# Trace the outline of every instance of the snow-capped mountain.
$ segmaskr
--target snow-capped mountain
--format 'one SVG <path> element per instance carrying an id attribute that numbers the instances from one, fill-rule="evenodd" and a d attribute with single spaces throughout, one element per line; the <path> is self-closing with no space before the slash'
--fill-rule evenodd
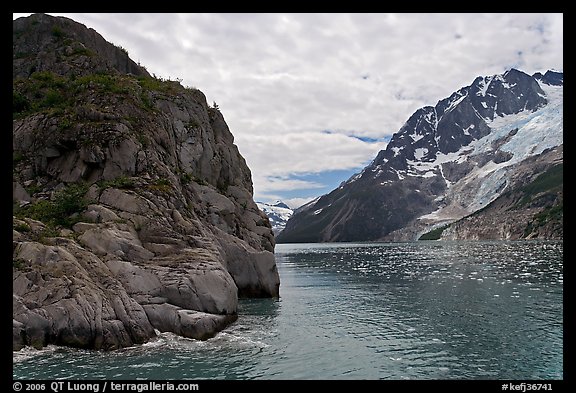
<path id="1" fill-rule="evenodd" d="M 266 214 L 269 219 L 270 223 L 275 234 L 277 234 L 284 229 L 287 221 L 293 214 L 293 210 L 282 201 L 277 201 L 272 204 L 260 202 L 256 202 L 257 206 Z"/>
<path id="2" fill-rule="evenodd" d="M 544 75 L 537 73 L 531 76 L 513 68 L 503 74 L 476 78 L 471 85 L 460 89 L 434 106 L 427 106 L 417 110 L 391 139 L 385 150 L 380 151 L 372 163 L 339 187 L 293 215 L 282 234 L 276 239 L 280 242 L 356 241 L 381 240 L 412 240 L 435 226 L 458 220 L 486 206 L 510 188 L 528 181 L 562 160 L 563 128 L 563 73 L 548 70 Z"/>

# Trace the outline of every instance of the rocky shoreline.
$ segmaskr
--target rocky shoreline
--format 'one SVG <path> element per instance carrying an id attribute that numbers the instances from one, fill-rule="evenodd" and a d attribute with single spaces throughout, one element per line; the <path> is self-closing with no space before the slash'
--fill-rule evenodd
<path id="1" fill-rule="evenodd" d="M 101 350 L 111 350 L 143 343 L 155 336 L 155 330 L 197 339 L 209 338 L 237 319 L 238 297 L 278 297 L 280 282 L 274 258 L 274 237 L 269 221 L 253 202 L 251 174 L 219 109 L 208 105 L 202 93 L 173 81 L 153 79 L 144 69 L 130 60 L 122 49 L 110 44 L 94 31 L 67 18 L 36 14 L 14 20 L 13 193 L 13 351 L 28 346 L 40 348 L 50 344 Z"/>

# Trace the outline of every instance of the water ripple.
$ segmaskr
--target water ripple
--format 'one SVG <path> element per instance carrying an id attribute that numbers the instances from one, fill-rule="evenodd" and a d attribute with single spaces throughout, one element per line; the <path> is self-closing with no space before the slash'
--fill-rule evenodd
<path id="1" fill-rule="evenodd" d="M 108 353 L 51 347 L 40 351 L 27 348 L 13 355 L 13 375 L 18 378 L 207 379 L 563 379 L 563 242 L 525 242 L 418 242 L 410 243 L 277 245 L 276 257 L 281 280 L 280 300 L 262 299 L 240 300 L 238 320 L 214 338 L 204 341 L 190 340 L 164 332 L 147 344 Z"/>

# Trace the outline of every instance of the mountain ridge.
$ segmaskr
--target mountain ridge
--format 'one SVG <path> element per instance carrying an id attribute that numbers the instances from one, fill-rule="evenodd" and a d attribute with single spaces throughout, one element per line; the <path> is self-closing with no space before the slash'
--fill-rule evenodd
<path id="1" fill-rule="evenodd" d="M 475 78 L 473 83 L 458 90 L 433 106 L 426 106 L 416 110 L 373 161 L 359 173 L 331 192 L 292 216 L 285 229 L 277 238 L 278 242 L 414 240 L 429 227 L 459 219 L 483 207 L 497 197 L 504 189 L 515 165 L 524 158 L 542 153 L 545 149 L 562 144 L 562 96 L 563 74 L 551 71 L 531 76 L 515 69 L 511 69 L 502 74 Z M 551 125 L 549 130 L 544 129 L 545 123 Z"/>

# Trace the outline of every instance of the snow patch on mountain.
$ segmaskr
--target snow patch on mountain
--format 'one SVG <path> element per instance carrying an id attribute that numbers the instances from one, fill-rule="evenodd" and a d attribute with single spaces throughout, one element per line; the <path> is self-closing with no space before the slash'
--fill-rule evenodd
<path id="1" fill-rule="evenodd" d="M 541 83 L 541 87 L 545 92 L 549 104 L 535 111 L 525 110 L 515 114 L 498 116 L 487 124 L 492 130 L 488 135 L 465 146 L 455 153 L 445 154 L 439 153 L 434 162 L 408 161 L 409 168 L 413 171 L 419 171 L 421 177 L 427 176 L 430 170 L 439 166 L 443 163 L 452 162 L 460 163 L 497 149 L 501 151 L 511 153 L 511 159 L 498 163 L 491 161 L 475 168 L 448 189 L 445 197 L 453 202 L 447 206 L 443 206 L 431 213 L 420 217 L 420 219 L 442 220 L 452 218 L 461 214 L 462 208 L 455 209 L 456 204 L 464 208 L 465 213 L 471 213 L 485 206 L 501 195 L 507 184 L 507 172 L 509 168 L 531 156 L 537 155 L 548 149 L 561 145 L 563 141 L 563 86 L 553 86 Z M 475 191 L 474 193 L 464 192 L 464 188 Z M 476 183 L 476 187 L 469 186 Z"/>
<path id="2" fill-rule="evenodd" d="M 520 161 L 529 156 L 539 154 L 546 149 L 557 146 L 563 143 L 563 86 L 552 86 L 545 84 L 541 84 L 541 88 L 546 94 L 548 105 L 534 112 L 528 111 L 523 111 L 517 114 L 509 115 L 495 118 L 489 125 L 494 131 L 487 136 L 486 140 L 488 141 L 492 138 L 496 139 L 505 135 L 517 127 L 519 131 L 505 144 L 500 149 L 514 153 L 513 163 Z"/>
<path id="3" fill-rule="evenodd" d="M 277 201 L 273 203 L 256 202 L 259 209 L 265 213 L 269 220 L 273 230 L 275 234 L 277 234 L 284 229 L 288 220 L 293 214 L 294 211 L 283 202 L 281 201 Z"/>

